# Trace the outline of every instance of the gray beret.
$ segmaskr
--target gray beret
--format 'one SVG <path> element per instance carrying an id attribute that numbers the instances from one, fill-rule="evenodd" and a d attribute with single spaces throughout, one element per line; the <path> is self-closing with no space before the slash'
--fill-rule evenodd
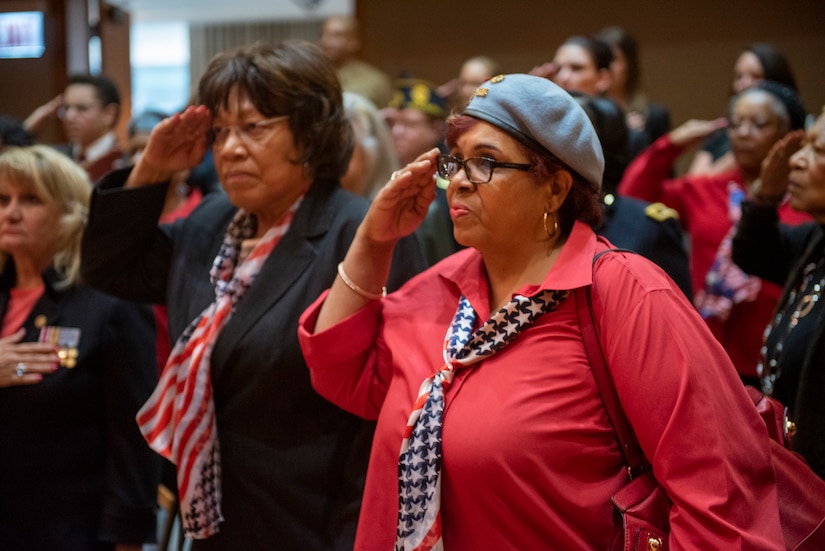
<path id="1" fill-rule="evenodd" d="M 511 74 L 495 76 L 478 88 L 462 114 L 480 119 L 497 127 L 534 150 L 546 149 L 587 180 L 601 186 L 604 167 L 604 161 L 601 144 L 587 114 L 573 97 L 557 85 L 545 78 L 523 74 Z"/>

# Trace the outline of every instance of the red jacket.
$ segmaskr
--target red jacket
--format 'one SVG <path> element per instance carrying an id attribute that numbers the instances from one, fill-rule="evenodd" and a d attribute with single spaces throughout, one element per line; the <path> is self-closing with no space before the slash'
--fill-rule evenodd
<path id="1" fill-rule="evenodd" d="M 574 299 L 570 297 L 552 312 L 541 317 L 500 352 L 458 373 L 446 393 L 443 432 L 442 511 L 444 547 L 452 551 L 552 549 L 557 550 L 606 549 L 613 534 L 610 496 L 626 483 L 625 469 L 584 350 Z M 598 261 L 594 302 L 602 344 L 625 411 L 656 474 L 672 498 L 670 549 L 783 549 L 773 475 L 765 429 L 725 353 L 680 290 L 656 265 L 640 256 L 615 253 Z M 488 288 L 482 258 L 473 248 L 452 255 L 381 301 L 376 301 L 322 333 L 312 334 L 324 294 L 300 318 L 299 336 L 314 388 L 323 396 L 352 413 L 377 421 L 355 547 L 359 551 L 385 551 L 393 548 L 398 510 L 398 459 L 403 431 L 422 382 L 442 365 L 442 344 L 460 295 L 466 296 L 482 321 L 489 318 Z M 588 227 L 578 221 L 542 286 L 526 286 L 517 292 L 530 296 L 542 289 L 573 289 L 591 284 L 593 255 L 605 246 Z"/>
<path id="2" fill-rule="evenodd" d="M 711 175 L 691 175 L 673 179 L 668 178 L 674 162 L 685 149 L 673 144 L 666 134 L 640 154 L 628 167 L 618 188 L 619 193 L 653 202 L 661 202 L 677 211 L 683 227 L 690 237 L 690 257 L 694 296 L 705 287 L 705 278 L 715 258 L 721 242 L 733 226 L 728 214 L 728 185 L 732 182 L 745 190 L 739 169 Z M 781 292 L 781 287 L 762 280 L 761 289 L 755 301 L 736 303 L 725 323 L 718 320 L 707 320 L 708 325 L 727 351 L 740 374 L 755 377 L 764 332 Z M 808 215 L 794 211 L 786 203 L 779 208 L 781 221 L 794 225 L 811 219 Z"/>

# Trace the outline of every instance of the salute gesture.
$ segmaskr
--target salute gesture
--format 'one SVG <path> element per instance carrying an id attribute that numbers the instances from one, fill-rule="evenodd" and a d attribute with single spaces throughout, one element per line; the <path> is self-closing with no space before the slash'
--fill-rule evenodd
<path id="1" fill-rule="evenodd" d="M 766 157 L 762 162 L 760 174 L 760 178 L 755 181 L 751 189 L 751 197 L 758 203 L 773 205 L 777 205 L 782 202 L 788 187 L 788 179 L 790 172 L 790 159 L 793 154 L 800 149 L 805 135 L 805 130 L 796 130 L 790 132 L 774 144 Z"/>
<path id="2" fill-rule="evenodd" d="M 426 216 L 429 206 L 435 195 L 435 176 L 436 158 L 439 153 L 437 147 L 419 156 L 416 160 L 394 173 L 388 183 L 382 188 L 373 201 L 370 209 L 363 222 L 359 231 L 367 239 L 374 242 L 393 242 L 412 233 L 422 222 Z"/>
<path id="3" fill-rule="evenodd" d="M 212 117 L 210 112 L 205 106 L 190 106 L 180 113 L 175 114 L 159 123 L 151 132 L 148 143 L 124 187 L 135 187 L 169 180 L 176 172 L 196 166 L 202 159 L 208 147 L 208 134 Z"/>
<path id="4" fill-rule="evenodd" d="M 439 153 L 438 148 L 434 148 L 400 170 L 395 172 L 390 180 L 375 197 L 366 216 L 357 230 L 356 235 L 344 260 L 338 267 L 340 277 L 335 280 L 316 324 L 319 331 L 356 311 L 368 303 L 381 297 L 386 291 L 385 284 L 389 275 L 394 248 L 398 240 L 412 233 L 422 222 L 435 195 L 436 158 Z"/>

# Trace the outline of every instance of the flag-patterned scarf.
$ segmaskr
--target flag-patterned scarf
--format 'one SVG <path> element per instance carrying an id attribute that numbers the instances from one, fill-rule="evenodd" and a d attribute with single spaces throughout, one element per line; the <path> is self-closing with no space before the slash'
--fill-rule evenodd
<path id="1" fill-rule="evenodd" d="M 745 197 L 745 191 L 734 181 L 728 183 L 728 216 L 732 226 L 719 245 L 714 262 L 706 275 L 705 288 L 697 291 L 694 302 L 703 319 L 714 319 L 724 322 L 729 318 L 732 308 L 738 303 L 755 301 L 758 296 L 761 286 L 761 279 L 748 275 L 732 262 L 732 240 L 741 216 L 741 204 Z"/>
<path id="2" fill-rule="evenodd" d="M 242 241 L 254 237 L 257 223 L 255 216 L 240 209 L 229 225 L 222 245 L 210 271 L 210 278 L 215 287 L 215 299 L 184 331 L 173 348 L 156 389 L 138 413 L 137 420 L 141 431 L 152 449 L 176 464 L 182 523 L 187 536 L 197 539 L 206 538 L 218 532 L 218 524 L 223 521 L 221 510 L 220 458 L 210 371 L 212 349 L 220 332 L 231 316 L 236 306 L 253 283 L 267 257 L 287 231 L 300 202 L 300 197 L 258 242 L 246 258 L 238 265 Z"/>
<path id="3" fill-rule="evenodd" d="M 399 509 L 395 551 L 442 551 L 440 503 L 441 437 L 445 394 L 451 383 L 456 370 L 466 367 L 490 356 L 500 350 L 541 315 L 554 309 L 568 296 L 568 291 L 546 290 L 532 297 L 518 295 L 473 333 L 476 315 L 469 301 L 462 295 L 457 310 L 445 336 L 443 355 L 445 364 L 435 375 L 424 381 L 406 427 L 399 460 Z"/>

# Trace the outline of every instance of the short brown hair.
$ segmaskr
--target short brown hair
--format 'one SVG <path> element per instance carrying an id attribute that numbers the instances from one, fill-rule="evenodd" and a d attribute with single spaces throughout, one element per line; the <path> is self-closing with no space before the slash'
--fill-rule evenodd
<path id="1" fill-rule="evenodd" d="M 261 114 L 268 117 L 287 115 L 296 146 L 303 156 L 295 162 L 305 164 L 315 178 L 340 178 L 347 170 L 353 147 L 352 129 L 344 111 L 341 87 L 336 73 L 331 63 L 314 44 L 300 40 L 290 40 L 274 46 L 259 42 L 218 54 L 211 61 L 200 81 L 198 89 L 199 101 L 214 113 L 229 108 L 230 94 L 235 87 L 240 94 L 245 94 Z"/>

